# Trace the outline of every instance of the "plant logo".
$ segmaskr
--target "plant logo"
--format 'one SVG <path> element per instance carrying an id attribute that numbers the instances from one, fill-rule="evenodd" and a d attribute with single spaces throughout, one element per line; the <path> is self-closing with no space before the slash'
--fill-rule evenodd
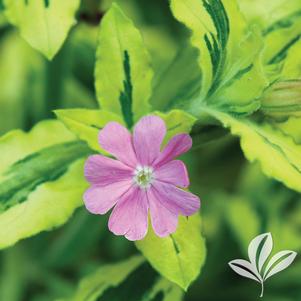
<path id="1" fill-rule="evenodd" d="M 272 257 L 268 262 L 268 257 L 270 256 L 273 246 L 273 242 L 271 233 L 265 233 L 256 237 L 251 241 L 249 245 L 248 250 L 249 261 L 242 259 L 236 259 L 229 262 L 229 266 L 237 273 L 242 276 L 256 281 L 261 284 L 261 292 L 260 297 L 262 297 L 264 292 L 264 283 L 267 279 L 285 269 L 293 262 L 297 254 L 296 252 L 288 250 L 284 250 L 279 252 Z"/>

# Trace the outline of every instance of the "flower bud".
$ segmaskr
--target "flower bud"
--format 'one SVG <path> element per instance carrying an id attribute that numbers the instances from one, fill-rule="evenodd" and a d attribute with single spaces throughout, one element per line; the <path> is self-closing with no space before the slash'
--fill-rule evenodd
<path id="1" fill-rule="evenodd" d="M 299 116 L 301 116 L 301 80 L 291 80 L 289 81 L 283 81 L 274 83 L 271 87 L 268 88 L 261 99 L 261 109 L 265 115 L 268 115 L 274 117 Z"/>

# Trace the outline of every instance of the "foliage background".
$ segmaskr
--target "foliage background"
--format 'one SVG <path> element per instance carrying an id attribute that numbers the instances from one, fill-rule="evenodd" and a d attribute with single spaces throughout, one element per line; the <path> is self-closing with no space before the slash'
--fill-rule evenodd
<path id="1" fill-rule="evenodd" d="M 185 294 L 184 300 L 257 300 L 259 293 L 259 285 L 234 274 L 226 264 L 232 259 L 245 257 L 249 241 L 259 233 L 269 232 L 273 234 L 275 250 L 290 249 L 301 252 L 301 211 L 300 194 L 288 188 L 281 183 L 263 175 L 257 163 L 249 163 L 243 155 L 238 138 L 229 134 L 226 130 L 209 127 L 202 129 L 201 141 L 184 159 L 188 165 L 192 185 L 191 190 L 202 198 L 202 233 L 206 239 L 207 259 L 200 275 Z M 111 1 L 83 0 L 76 16 L 77 20 L 62 48 L 51 62 L 24 41 L 14 26 L 9 24 L 4 14 L 0 15 L 0 133 L 4 134 L 10 130 L 20 128 L 27 131 L 38 122 L 46 118 L 56 118 L 51 110 L 70 108 L 97 108 L 94 84 L 94 68 L 98 26 Z M 126 259 L 138 252 L 133 243 L 111 234 L 107 229 L 107 216 L 93 216 L 83 208 L 78 208 L 74 215 L 63 227 L 38 234 L 0 252 L 0 300 L 10 301 L 25 300 L 37 301 L 56 300 L 72 300 L 80 280 L 100 266 Z M 178 96 L 172 86 L 177 84 L 177 80 L 188 73 L 192 76 L 197 73 L 196 66 L 187 59 L 184 65 L 173 71 L 174 76 L 168 79 L 168 93 L 159 87 L 167 67 L 176 58 L 178 51 L 186 47 L 189 42 L 189 31 L 172 16 L 168 1 L 156 0 L 127 0 L 117 2 L 141 31 L 151 56 L 156 76 L 154 80 L 156 91 L 150 102 L 158 109 L 165 107 L 162 99 Z M 301 300 L 301 263 L 298 257 L 296 262 L 286 271 L 268 281 L 264 300 L 279 301 L 290 301 Z M 124 287 L 117 287 L 110 300 L 144 300 L 148 287 L 143 290 L 143 279 L 151 280 L 155 273 L 146 263 L 142 275 Z M 284 16 L 291 16 L 289 5 L 283 5 L 280 10 Z M 254 5 L 241 0 L 242 8 L 250 8 Z M 190 58 L 196 55 L 191 48 L 185 55 Z M 266 0 L 267 5 L 271 5 L 272 0 Z M 300 64 L 300 56 L 295 60 Z M 296 127 L 299 134 L 301 129 Z"/>

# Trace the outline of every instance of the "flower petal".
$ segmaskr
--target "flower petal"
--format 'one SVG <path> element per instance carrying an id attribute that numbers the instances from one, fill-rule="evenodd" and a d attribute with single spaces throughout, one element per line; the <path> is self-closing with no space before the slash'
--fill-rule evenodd
<path id="1" fill-rule="evenodd" d="M 188 187 L 189 185 L 189 180 L 187 170 L 185 165 L 182 161 L 178 160 L 174 160 L 165 164 L 157 169 L 155 169 L 155 176 L 156 180 L 163 182 L 172 184 L 176 186 L 184 187 Z"/>
<path id="2" fill-rule="evenodd" d="M 178 188 L 176 186 L 158 181 L 154 181 L 153 185 L 155 197 L 159 199 L 163 206 L 170 210 L 172 212 L 176 214 L 180 214 L 185 216 L 189 216 L 195 213 L 200 207 L 200 202 L 199 198 L 195 195 L 191 193 Z"/>
<path id="3" fill-rule="evenodd" d="M 151 220 L 154 231 L 159 237 L 163 237 L 167 236 L 176 231 L 177 226 L 178 222 L 178 215 L 170 211 L 165 207 L 162 204 L 156 197 L 152 189 L 149 189 L 147 193 L 150 209 Z"/>
<path id="4" fill-rule="evenodd" d="M 110 122 L 99 132 L 99 143 L 101 147 L 125 164 L 132 167 L 136 167 L 137 161 L 133 146 L 132 139 L 130 132 L 123 126 L 116 122 Z"/>
<path id="5" fill-rule="evenodd" d="M 160 117 L 154 116 L 147 116 L 140 119 L 140 120 L 136 125 L 134 129 L 133 138 L 135 151 L 137 158 L 138 162 L 142 165 L 150 165 L 157 157 L 160 153 L 161 144 L 166 133 L 166 127 L 164 121 Z"/>
<path id="6" fill-rule="evenodd" d="M 123 194 L 129 190 L 132 184 L 132 181 L 121 181 L 103 187 L 93 186 L 86 190 L 83 197 L 85 205 L 88 211 L 94 214 L 105 214 L 116 204 L 118 200 Z"/>
<path id="7" fill-rule="evenodd" d="M 192 141 L 191 137 L 187 134 L 179 134 L 171 138 L 171 139 L 155 161 L 153 165 L 157 167 L 161 166 L 172 160 L 182 154 L 188 151 L 192 146 Z"/>
<path id="8" fill-rule="evenodd" d="M 119 181 L 128 180 L 132 179 L 133 169 L 124 164 L 119 161 L 111 159 L 107 157 L 100 155 L 92 155 L 86 160 L 84 170 L 85 178 L 91 183 L 100 186 L 105 186 Z"/>
<path id="9" fill-rule="evenodd" d="M 142 239 L 146 235 L 148 226 L 148 204 L 145 190 L 143 190 L 136 186 L 134 186 L 125 194 L 124 194 L 112 211 L 109 221 L 109 229 L 116 235 L 125 235 L 126 238 L 133 241 Z"/>

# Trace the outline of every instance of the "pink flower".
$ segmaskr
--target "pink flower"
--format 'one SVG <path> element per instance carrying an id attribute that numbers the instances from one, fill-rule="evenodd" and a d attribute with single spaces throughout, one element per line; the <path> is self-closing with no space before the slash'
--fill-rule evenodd
<path id="1" fill-rule="evenodd" d="M 176 231 L 178 220 L 178 215 L 189 216 L 195 213 L 200 208 L 200 199 L 192 193 L 179 189 L 189 187 L 189 180 L 186 168 L 183 162 L 174 158 L 188 151 L 192 145 L 192 140 L 188 134 L 179 134 L 173 137 L 162 151 L 160 150 L 162 142 L 166 133 L 166 127 L 164 121 L 156 116 L 145 116 L 134 127 L 133 135 L 123 126 L 115 122 L 110 122 L 99 132 L 99 142 L 103 149 L 112 154 L 117 160 L 100 155 L 93 155 L 88 158 L 85 165 L 85 176 L 92 186 L 84 193 L 84 201 L 87 209 L 94 214 L 104 214 L 114 207 L 109 219 L 109 228 L 115 235 L 123 235 L 130 240 L 139 240 L 145 237 L 148 227 L 148 212 L 150 212 L 151 222 L 155 232 L 159 237 L 164 237 Z"/>

